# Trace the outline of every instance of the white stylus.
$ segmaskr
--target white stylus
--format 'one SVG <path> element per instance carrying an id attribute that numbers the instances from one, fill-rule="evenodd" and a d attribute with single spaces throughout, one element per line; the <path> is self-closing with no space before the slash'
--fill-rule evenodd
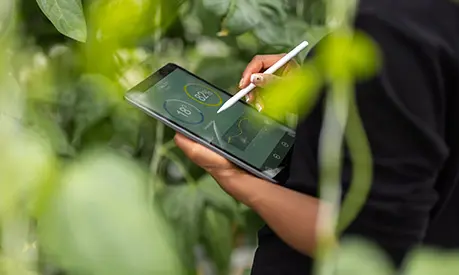
<path id="1" fill-rule="evenodd" d="M 306 41 L 304 41 L 296 47 L 282 58 L 264 72 L 264 74 L 272 74 L 285 65 L 292 59 L 308 46 L 309 43 Z M 217 112 L 217 114 L 229 108 L 233 105 L 239 100 L 253 90 L 256 87 L 252 82 L 249 86 L 241 90 L 223 104 Z"/>

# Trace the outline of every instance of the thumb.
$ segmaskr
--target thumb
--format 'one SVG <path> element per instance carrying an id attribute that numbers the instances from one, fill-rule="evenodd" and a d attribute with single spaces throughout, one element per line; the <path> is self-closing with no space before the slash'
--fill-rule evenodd
<path id="1" fill-rule="evenodd" d="M 258 87 L 263 87 L 269 84 L 278 79 L 279 79 L 279 77 L 275 75 L 259 73 L 255 73 L 257 74 L 252 74 L 250 79 L 251 83 L 252 83 Z"/>

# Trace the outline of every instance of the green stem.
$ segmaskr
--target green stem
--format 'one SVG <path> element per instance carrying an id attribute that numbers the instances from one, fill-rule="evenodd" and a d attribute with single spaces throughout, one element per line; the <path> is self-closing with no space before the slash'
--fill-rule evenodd
<path id="1" fill-rule="evenodd" d="M 367 198 L 370 191 L 373 173 L 371 149 L 360 117 L 359 115 L 355 97 L 351 97 L 350 102 L 349 119 L 345 134 L 349 150 L 352 166 L 352 178 L 350 187 L 347 193 L 346 198 L 343 203 L 339 218 L 338 226 L 337 230 L 339 234 L 345 230 L 356 217 L 362 208 Z"/>
<path id="2" fill-rule="evenodd" d="M 163 145 L 164 134 L 164 130 L 165 126 L 161 123 L 156 123 L 156 127 L 155 146 L 154 147 L 152 159 L 150 165 L 150 170 L 153 177 L 159 177 L 159 166 L 162 155 L 161 148 Z M 148 189 L 149 198 L 153 199 L 155 190 L 160 187 L 154 185 L 163 184 L 158 181 L 152 180 L 152 181 L 149 185 L 149 191 Z"/>
<path id="3" fill-rule="evenodd" d="M 161 157 L 161 147 L 163 146 L 164 132 L 165 126 L 161 123 L 157 123 L 156 126 L 156 132 L 154 149 L 151 163 L 150 167 L 153 175 L 158 175 L 158 170 Z"/>
<path id="4" fill-rule="evenodd" d="M 320 176 L 319 181 L 319 193 L 320 201 L 317 230 L 318 246 L 317 260 L 315 267 L 315 274 L 325 275 L 328 274 L 335 274 L 333 257 L 335 253 L 335 246 L 334 241 L 336 237 L 336 227 L 341 199 L 341 189 L 342 149 L 344 138 L 344 131 L 348 116 L 348 113 L 350 86 L 348 81 L 338 80 L 334 80 L 332 84 L 332 89 L 326 99 L 326 107 L 323 125 L 320 138 L 319 157 Z"/>

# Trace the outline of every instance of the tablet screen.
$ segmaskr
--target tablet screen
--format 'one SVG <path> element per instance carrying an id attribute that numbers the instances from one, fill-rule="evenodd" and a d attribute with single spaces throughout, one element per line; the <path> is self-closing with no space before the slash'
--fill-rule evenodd
<path id="1" fill-rule="evenodd" d="M 281 165 L 294 143 L 295 132 L 282 124 L 258 112 L 253 108 L 246 104 L 238 102 L 224 112 L 217 114 L 219 107 L 230 98 L 230 95 L 198 78 L 192 74 L 180 68 L 175 68 L 166 74 L 152 86 L 136 97 L 136 102 L 164 117 L 251 166 L 273 177 L 282 169 Z"/>

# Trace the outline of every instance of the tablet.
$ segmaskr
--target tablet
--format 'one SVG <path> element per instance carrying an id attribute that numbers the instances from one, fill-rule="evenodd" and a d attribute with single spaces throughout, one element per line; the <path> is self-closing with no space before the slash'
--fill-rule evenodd
<path id="1" fill-rule="evenodd" d="M 217 114 L 218 108 L 232 96 L 228 93 L 175 64 L 167 64 L 148 78 L 126 93 L 125 97 L 127 101 L 174 130 L 218 153 L 241 168 L 259 177 L 273 182 L 277 182 L 290 157 L 295 138 L 295 131 L 279 122 L 259 112 L 244 102 L 240 101 L 222 113 Z"/>

